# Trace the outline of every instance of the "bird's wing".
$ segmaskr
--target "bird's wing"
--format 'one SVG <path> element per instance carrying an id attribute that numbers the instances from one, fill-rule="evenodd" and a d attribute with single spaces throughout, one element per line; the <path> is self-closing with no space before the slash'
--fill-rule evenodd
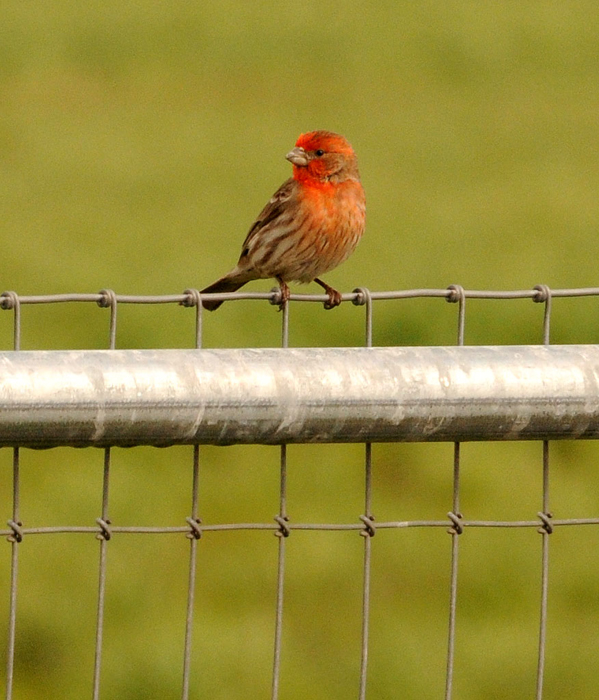
<path id="1" fill-rule="evenodd" d="M 284 182 L 281 186 L 270 199 L 260 213 L 251 227 L 243 243 L 241 256 L 247 255 L 248 250 L 252 239 L 261 231 L 272 222 L 279 218 L 285 209 L 289 200 L 295 196 L 297 184 L 293 177 Z"/>

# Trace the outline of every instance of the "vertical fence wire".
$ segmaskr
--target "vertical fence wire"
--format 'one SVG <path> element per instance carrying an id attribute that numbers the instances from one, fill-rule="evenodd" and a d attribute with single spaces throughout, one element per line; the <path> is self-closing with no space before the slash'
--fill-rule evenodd
<path id="1" fill-rule="evenodd" d="M 192 493 L 192 501 L 191 516 L 187 520 L 191 527 L 190 533 L 186 536 L 190 538 L 190 554 L 188 578 L 188 595 L 186 613 L 182 691 L 182 700 L 188 700 L 189 695 L 193 622 L 197 564 L 197 547 L 201 534 L 199 512 L 199 445 L 193 446 Z"/>
<path id="2" fill-rule="evenodd" d="M 463 531 L 461 523 L 462 515 L 460 511 L 460 443 L 456 442 L 454 446 L 452 511 L 448 514 L 453 526 L 448 530 L 452 538 L 451 557 L 449 614 L 446 671 L 445 700 L 451 700 L 453 691 L 453 679 L 455 659 L 455 636 L 457 601 L 458 575 L 459 537 Z M 466 299 L 464 289 L 458 285 L 453 285 L 449 288 L 452 293 L 447 299 L 449 302 L 458 303 L 458 320 L 457 343 L 458 347 L 464 345 L 465 319 L 465 303 Z"/>
<path id="3" fill-rule="evenodd" d="M 12 517 L 8 524 L 12 531 L 8 538 L 11 545 L 11 563 L 7 655 L 6 700 L 12 700 L 13 695 L 16 630 L 19 551 L 19 544 L 22 540 L 20 513 L 20 449 L 16 446 L 13 450 L 13 464 Z M 21 347 L 21 323 L 20 302 L 17 294 L 13 292 L 3 294 L 3 308 L 12 308 L 14 314 L 13 319 L 13 347 L 15 351 L 19 351 Z"/>
<path id="4" fill-rule="evenodd" d="M 362 623 L 360 677 L 359 700 L 365 700 L 366 696 L 369 641 L 370 611 L 370 591 L 372 547 L 372 538 L 375 533 L 374 516 L 372 512 L 372 443 L 365 443 L 365 493 L 364 514 L 361 518 L 366 527 L 359 533 L 364 537 L 363 579 Z M 365 347 L 372 347 L 372 298 L 368 289 L 362 288 L 353 291 L 358 292 L 358 303 L 365 305 Z"/>
<path id="5" fill-rule="evenodd" d="M 539 516 L 543 524 L 538 530 L 542 537 L 541 585 L 541 595 L 539 632 L 537 675 L 536 692 L 536 700 L 542 700 L 543 694 L 546 642 L 547 616 L 549 569 L 549 535 L 553 532 L 550 520 L 551 516 L 549 509 L 549 441 L 543 441 L 543 509 Z"/>
<path id="6" fill-rule="evenodd" d="M 7 700 L 11 700 L 13 687 L 16 631 L 16 621 L 19 553 L 18 546 L 22 538 L 19 529 L 22 524 L 19 517 L 20 481 L 19 447 L 13 449 L 13 501 L 12 518 L 8 523 L 14 532 L 7 538 L 11 543 L 11 565 L 9 611 L 9 623 L 7 653 L 7 691 L 6 696 Z"/>
<path id="7" fill-rule="evenodd" d="M 99 700 L 102 658 L 105 604 L 107 560 L 107 544 L 111 537 L 109 513 L 109 493 L 111 458 L 111 447 L 104 449 L 103 481 L 102 494 L 102 515 L 96 521 L 100 527 L 100 531 L 97 536 L 100 546 L 98 577 L 98 590 L 93 685 L 92 696 L 93 700 Z M 102 296 L 98 304 L 102 308 L 110 308 L 109 349 L 114 350 L 116 345 L 117 301 L 115 293 L 110 290 L 102 290 Z"/>
<path id="8" fill-rule="evenodd" d="M 273 700 L 279 700 L 282 635 L 286 544 L 285 540 L 289 534 L 289 530 L 286 525 L 288 521 L 287 506 L 287 445 L 283 444 L 280 448 L 280 479 L 279 512 L 275 519 L 279 526 L 279 530 L 275 533 L 278 537 L 278 555 L 274 642 L 272 688 L 271 696 Z M 282 327 L 281 346 L 286 349 L 289 345 L 289 303 L 285 302 L 281 305 L 282 319 Z"/>
<path id="9" fill-rule="evenodd" d="M 362 622 L 362 634 L 359 700 L 365 700 L 366 696 L 369 641 L 370 605 L 371 562 L 372 552 L 372 538 L 375 533 L 374 516 L 372 512 L 372 443 L 365 443 L 365 512 L 361 519 L 364 523 L 365 527 L 360 533 L 364 538 L 363 581 Z"/>
<path id="10" fill-rule="evenodd" d="M 552 516 L 549 509 L 549 441 L 543 441 L 542 474 L 542 511 L 538 514 L 541 519 L 542 525 L 539 529 L 542 538 L 541 559 L 541 593 L 538 652 L 536 695 L 536 700 L 542 700 L 543 695 L 546 643 L 549 570 L 549 535 L 553 532 L 550 520 Z M 550 345 L 551 306 L 552 296 L 550 288 L 545 285 L 539 285 L 535 288 L 538 292 L 538 296 L 533 297 L 533 301 L 544 303 L 543 332 L 543 345 Z"/>
<path id="11" fill-rule="evenodd" d="M 201 520 L 199 516 L 200 449 L 200 447 L 194 444 L 193 449 L 192 480 L 192 493 L 191 514 L 187 521 L 191 529 L 187 536 L 190 540 L 190 553 L 188 577 L 188 590 L 185 629 L 182 691 L 181 696 L 183 700 L 189 700 L 190 684 L 192 639 L 197 565 L 197 549 L 201 534 Z M 201 297 L 198 290 L 186 290 L 186 294 L 190 297 L 182 305 L 191 306 L 195 309 L 195 348 L 200 349 L 202 345 L 202 323 L 203 319 Z"/>

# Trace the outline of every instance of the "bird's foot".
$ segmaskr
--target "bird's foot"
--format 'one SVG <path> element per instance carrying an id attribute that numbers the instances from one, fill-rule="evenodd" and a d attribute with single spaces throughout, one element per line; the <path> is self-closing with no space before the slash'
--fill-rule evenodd
<path id="1" fill-rule="evenodd" d="M 276 279 L 279 283 L 279 288 L 274 288 L 272 292 L 278 292 L 277 298 L 276 296 L 271 303 L 279 306 L 279 311 L 282 311 L 285 306 L 288 302 L 290 298 L 290 290 L 287 284 L 281 279 L 277 277 Z"/>
<path id="2" fill-rule="evenodd" d="M 321 280 L 317 278 L 313 280 L 322 287 L 325 291 L 329 298 L 327 302 L 324 303 L 324 308 L 328 310 L 332 309 L 340 305 L 342 300 L 342 294 Z"/>

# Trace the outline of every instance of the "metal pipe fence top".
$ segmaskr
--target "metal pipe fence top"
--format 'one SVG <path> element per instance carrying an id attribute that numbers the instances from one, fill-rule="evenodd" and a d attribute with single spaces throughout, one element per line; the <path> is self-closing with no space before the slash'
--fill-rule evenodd
<path id="1" fill-rule="evenodd" d="M 0 352 L 0 446 L 112 446 L 188 444 L 278 444 L 298 442 L 439 441 L 593 438 L 599 437 L 599 346 L 530 346 L 472 347 L 189 350 Z"/>

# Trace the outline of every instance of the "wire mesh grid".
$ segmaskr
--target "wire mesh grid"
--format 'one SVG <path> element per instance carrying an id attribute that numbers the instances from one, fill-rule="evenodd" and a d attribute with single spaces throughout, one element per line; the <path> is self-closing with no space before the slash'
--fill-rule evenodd
<path id="1" fill-rule="evenodd" d="M 534 528 L 541 535 L 536 692 L 537 700 L 544 698 L 545 664 L 547 636 L 550 536 L 557 527 L 599 525 L 599 517 L 555 519 L 550 511 L 550 445 L 546 439 L 542 444 L 542 488 L 539 511 L 529 520 L 469 520 L 462 515 L 460 505 L 461 443 L 453 445 L 453 492 L 451 508 L 444 519 L 430 520 L 380 521 L 375 517 L 372 491 L 373 453 L 371 443 L 364 444 L 364 480 L 363 509 L 353 522 L 338 523 L 328 522 L 304 523 L 292 521 L 287 502 L 287 445 L 279 447 L 279 508 L 273 522 L 235 522 L 214 524 L 202 521 L 200 503 L 201 447 L 195 444 L 190 458 L 192 473 L 189 515 L 180 526 L 121 526 L 112 522 L 110 481 L 112 464 L 112 448 L 104 448 L 101 508 L 94 525 L 30 527 L 21 519 L 21 447 L 12 448 L 12 507 L 7 529 L 0 530 L 11 546 L 9 608 L 6 656 L 6 699 L 13 699 L 18 621 L 18 596 L 26 593 L 20 584 L 19 551 L 25 541 L 34 535 L 86 533 L 95 536 L 99 543 L 95 654 L 91 695 L 96 700 L 101 697 L 103 662 L 102 655 L 106 642 L 104 631 L 107 581 L 110 571 L 107 558 L 113 536 L 128 534 L 174 534 L 189 539 L 189 558 L 185 623 L 181 633 L 184 637 L 180 696 L 185 700 L 191 696 L 193 636 L 201 633 L 194 621 L 200 543 L 205 534 L 229 531 L 255 530 L 275 533 L 278 548 L 275 590 L 271 698 L 275 700 L 281 696 L 283 629 L 285 620 L 286 556 L 289 536 L 298 531 L 353 531 L 363 538 L 361 629 L 361 655 L 355 662 L 359 669 L 358 697 L 362 700 L 368 696 L 369 642 L 373 537 L 378 531 L 411 528 L 442 528 L 450 534 L 449 593 L 444 697 L 448 700 L 454 696 L 454 670 L 456 663 L 456 630 L 458 618 L 459 566 L 460 540 L 463 533 L 474 528 Z M 474 291 L 453 285 L 446 289 L 420 289 L 374 292 L 361 288 L 343 296 L 343 301 L 365 308 L 364 346 L 371 347 L 373 340 L 373 305 L 379 301 L 435 297 L 458 305 L 456 345 L 464 344 L 467 299 L 529 299 L 544 306 L 539 342 L 549 345 L 552 303 L 555 298 L 599 297 L 599 288 L 555 289 L 540 285 L 530 290 L 504 291 Z M 119 295 L 108 289 L 96 294 L 69 294 L 38 296 L 20 296 L 13 292 L 5 292 L 0 298 L 0 308 L 14 315 L 14 352 L 21 349 L 21 307 L 25 305 L 83 302 L 94 304 L 108 310 L 110 317 L 107 349 L 115 349 L 117 345 L 117 311 L 123 304 L 179 304 L 195 312 L 195 348 L 202 347 L 202 317 L 201 296 L 197 290 L 187 290 L 181 295 L 147 296 Z M 241 293 L 213 296 L 229 300 L 269 300 L 273 305 L 279 302 L 277 290 L 269 294 Z M 281 348 L 289 346 L 289 306 L 288 302 L 281 307 Z M 290 302 L 323 302 L 327 298 L 322 295 L 292 295 Z"/>

